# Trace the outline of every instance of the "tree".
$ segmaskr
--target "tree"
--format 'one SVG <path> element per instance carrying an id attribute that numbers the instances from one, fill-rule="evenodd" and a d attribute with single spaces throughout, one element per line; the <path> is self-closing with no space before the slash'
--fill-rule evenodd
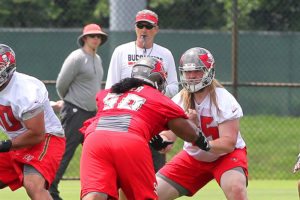
<path id="1" fill-rule="evenodd" d="M 155 11 L 159 16 L 161 24 L 160 24 L 162 28 L 177 29 L 197 29 L 214 30 L 218 30 L 223 29 L 226 25 L 226 10 L 225 12 L 224 2 L 220 2 L 217 0 L 200 0 L 202 1 L 194 0 L 190 1 L 180 0 L 164 0 L 160 1 L 150 1 L 149 7 Z"/>
<path id="2" fill-rule="evenodd" d="M 3 27 L 81 27 L 85 24 L 91 22 L 100 23 L 107 27 L 108 25 L 108 15 L 109 17 L 108 1 L 88 0 L 42 0 L 44 1 L 36 0 L 12 0 L 8 1 L 0 1 L 0 22 Z"/>
<path id="3" fill-rule="evenodd" d="M 2 0 L 0 3 L 0 24 L 5 27 L 81 27 L 85 24 L 92 22 L 98 23 L 108 28 L 109 24 L 109 0 L 11 0 Z M 165 29 L 173 29 L 230 30 L 232 25 L 232 0 L 168 0 L 152 1 L 148 0 L 148 8 L 153 10 L 159 15 L 161 26 Z M 239 30 L 262 30 L 285 31 L 300 31 L 300 0 L 253 0 L 249 1 L 243 0 L 238 0 L 238 20 Z"/>

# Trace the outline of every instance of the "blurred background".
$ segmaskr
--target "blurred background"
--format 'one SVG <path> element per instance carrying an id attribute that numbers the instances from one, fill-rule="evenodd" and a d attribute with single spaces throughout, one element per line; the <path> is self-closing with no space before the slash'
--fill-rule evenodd
<path id="1" fill-rule="evenodd" d="M 216 76 L 239 101 L 244 111 L 244 117 L 241 122 L 241 132 L 247 144 L 249 157 L 249 179 L 300 179 L 299 174 L 295 175 L 291 173 L 296 157 L 300 151 L 300 79 L 300 0 L 294 0 L 186 0 L 58 0 L 11 0 L 9 1 L 0 1 L 0 42 L 10 46 L 16 51 L 17 65 L 17 70 L 36 77 L 44 81 L 49 91 L 50 100 L 59 100 L 55 88 L 55 81 L 64 60 L 70 52 L 78 48 L 76 42 L 77 38 L 82 32 L 82 27 L 89 23 L 98 23 L 109 36 L 108 40 L 98 51 L 102 59 L 105 73 L 104 78 L 105 82 L 111 55 L 115 47 L 123 43 L 135 40 L 136 36 L 134 30 L 135 14 L 140 10 L 147 8 L 158 14 L 160 31 L 156 38 L 155 42 L 171 50 L 177 66 L 181 54 L 187 49 L 197 46 L 203 47 L 211 51 L 216 61 Z M 75 156 L 64 177 L 66 179 L 78 179 L 79 156 Z M 176 148 L 170 153 L 169 158 L 181 148 L 182 141 L 178 141 Z"/>

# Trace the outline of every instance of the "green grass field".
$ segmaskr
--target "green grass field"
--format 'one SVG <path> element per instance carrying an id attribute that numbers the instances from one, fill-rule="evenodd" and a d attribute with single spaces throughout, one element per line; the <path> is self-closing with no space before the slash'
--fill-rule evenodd
<path id="1" fill-rule="evenodd" d="M 297 192 L 297 181 L 293 180 L 275 180 L 269 181 L 263 180 L 254 180 L 249 182 L 248 193 L 249 200 L 299 200 Z M 205 200 L 226 200 L 226 199 L 220 188 L 218 186 L 215 181 L 212 181 L 201 190 L 193 197 L 182 197 L 178 199 L 181 200 L 198 199 Z M 64 200 L 74 200 L 79 199 L 80 189 L 80 185 L 79 181 L 62 181 L 60 185 L 61 194 Z M 23 188 L 18 190 L 14 192 L 12 192 L 7 188 L 0 191 L 0 200 L 29 200 Z"/>

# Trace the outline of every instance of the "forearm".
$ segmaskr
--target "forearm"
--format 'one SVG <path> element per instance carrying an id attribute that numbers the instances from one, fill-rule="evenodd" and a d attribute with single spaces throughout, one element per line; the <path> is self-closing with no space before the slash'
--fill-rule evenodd
<path id="1" fill-rule="evenodd" d="M 198 139 L 197 130 L 196 126 L 191 122 L 188 120 L 182 118 L 178 118 L 170 121 L 169 121 L 168 125 L 171 131 L 177 136 L 186 141 L 189 142 L 193 143 L 194 142 Z"/>
<path id="2" fill-rule="evenodd" d="M 165 140 L 171 141 L 175 142 L 177 138 L 177 136 L 171 131 L 164 131 L 160 133 L 161 137 Z"/>
<path id="3" fill-rule="evenodd" d="M 233 151 L 235 147 L 235 143 L 231 140 L 227 138 L 220 138 L 215 140 L 209 141 L 209 143 L 211 147 L 210 152 L 217 154 L 229 153 Z"/>
<path id="4" fill-rule="evenodd" d="M 293 173 L 297 173 L 295 172 L 299 171 L 300 167 L 300 152 L 297 157 L 297 158 L 294 168 Z"/>
<path id="5" fill-rule="evenodd" d="M 30 130 L 27 130 L 27 131 L 13 139 L 12 140 L 12 148 L 10 149 L 19 149 L 33 146 L 43 141 L 45 137 L 45 134 L 43 133 L 34 133 Z"/>
<path id="6" fill-rule="evenodd" d="M 186 132 L 182 134 L 180 133 L 182 132 L 177 132 L 176 135 L 183 140 L 187 142 L 193 143 L 198 139 L 198 135 L 197 135 L 195 130 L 194 130 L 190 132 Z"/>

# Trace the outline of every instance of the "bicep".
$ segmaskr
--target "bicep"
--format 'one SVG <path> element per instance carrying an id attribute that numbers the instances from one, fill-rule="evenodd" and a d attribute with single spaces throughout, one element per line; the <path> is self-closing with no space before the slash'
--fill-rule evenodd
<path id="1" fill-rule="evenodd" d="M 32 114 L 27 113 L 26 116 L 26 117 L 23 122 L 25 126 L 30 132 L 30 133 L 34 135 L 37 134 L 37 135 L 45 133 L 45 127 L 44 114 L 44 110 L 42 109 L 36 109 L 36 110 L 31 113 Z"/>
<path id="2" fill-rule="evenodd" d="M 189 142 L 194 141 L 198 138 L 195 125 L 192 124 L 189 120 L 182 118 L 176 118 L 169 121 L 168 124 L 169 129 L 173 132 L 179 137 L 184 140 Z"/>
<path id="3" fill-rule="evenodd" d="M 240 126 L 239 119 L 238 117 L 237 119 L 236 119 L 225 121 L 219 124 L 218 126 L 220 138 L 227 138 L 234 143 L 236 142 Z"/>
<path id="4" fill-rule="evenodd" d="M 30 147 L 39 143 L 44 140 L 45 130 L 44 116 L 44 112 L 42 109 L 39 113 L 35 110 L 31 112 L 33 113 L 26 113 L 26 119 L 23 120 L 23 123 L 27 129 L 24 133 L 19 135 L 12 140 L 12 148 L 15 149 Z"/>

